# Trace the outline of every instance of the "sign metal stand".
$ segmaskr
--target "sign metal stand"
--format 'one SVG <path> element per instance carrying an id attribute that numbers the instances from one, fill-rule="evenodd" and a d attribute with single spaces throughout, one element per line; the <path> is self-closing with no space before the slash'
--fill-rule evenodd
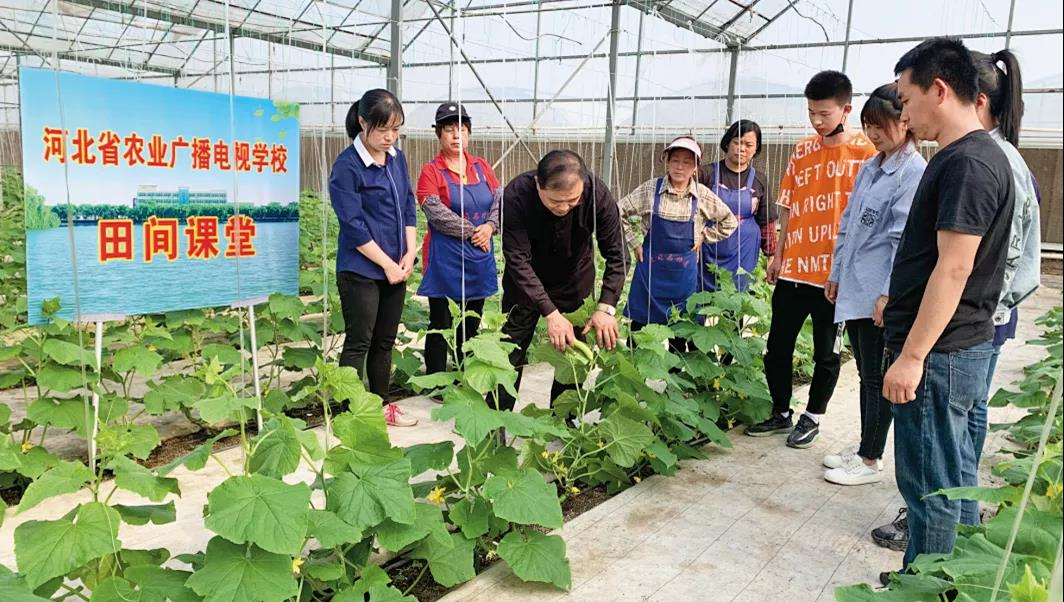
<path id="1" fill-rule="evenodd" d="M 262 414 L 262 398 L 261 385 L 259 377 L 259 366 L 258 353 L 256 320 L 254 306 L 258 304 L 267 302 L 268 297 L 261 297 L 235 302 L 230 306 L 237 309 L 242 308 L 246 308 L 248 312 L 249 327 L 250 335 L 254 390 L 256 398 L 256 421 L 257 429 L 261 432 L 263 427 Z"/>
<path id="2" fill-rule="evenodd" d="M 80 324 L 94 324 L 95 328 L 94 351 L 94 356 L 97 374 L 101 373 L 102 367 L 102 362 L 104 327 L 105 321 L 119 321 L 125 319 L 125 315 L 111 314 L 95 314 L 81 316 Z M 97 454 L 97 440 L 99 428 L 99 410 L 100 400 L 98 387 L 93 386 L 91 398 L 92 417 L 90 423 L 90 430 L 88 442 L 88 456 L 90 465 L 94 471 Z"/>

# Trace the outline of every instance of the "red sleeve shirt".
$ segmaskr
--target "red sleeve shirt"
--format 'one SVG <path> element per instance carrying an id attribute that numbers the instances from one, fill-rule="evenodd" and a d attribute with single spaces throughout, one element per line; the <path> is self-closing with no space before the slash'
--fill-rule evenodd
<path id="1" fill-rule="evenodd" d="M 430 162 L 423 165 L 418 178 L 415 191 L 416 199 L 419 205 L 424 203 L 427 197 L 440 194 L 439 187 L 439 181 L 442 180 L 439 170 L 435 167 L 434 162 Z"/>
<path id="2" fill-rule="evenodd" d="M 448 169 L 442 153 L 436 156 L 432 161 L 424 165 L 419 176 L 416 189 L 416 197 L 419 204 L 424 203 L 425 199 L 433 195 L 439 196 L 445 206 L 450 206 L 450 199 L 447 181 L 443 172 Z M 479 165 L 486 181 L 493 193 L 499 186 L 498 180 L 491 166 L 483 157 L 475 156 L 466 153 L 467 172 L 465 178 L 466 184 L 474 184 L 479 182 L 476 172 L 475 165 Z"/>

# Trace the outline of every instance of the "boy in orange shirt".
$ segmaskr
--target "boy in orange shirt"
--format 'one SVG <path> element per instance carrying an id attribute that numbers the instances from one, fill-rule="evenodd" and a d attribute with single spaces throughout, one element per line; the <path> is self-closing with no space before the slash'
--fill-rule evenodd
<path id="1" fill-rule="evenodd" d="M 834 307 L 824 294 L 824 286 L 830 273 L 836 233 L 860 166 L 875 154 L 875 147 L 861 131 L 850 129 L 845 122 L 851 110 L 852 86 L 847 76 L 837 71 L 824 71 L 813 76 L 804 90 L 810 122 L 817 134 L 801 140 L 794 148 L 781 184 L 778 202 L 780 231 L 775 253 L 768 262 L 767 281 L 776 286 L 772 299 L 772 318 L 764 363 L 767 381 L 773 401 L 773 413 L 766 421 L 747 428 L 746 435 L 761 436 L 789 432 L 787 446 L 798 448 L 810 447 L 819 434 L 819 423 L 837 382 L 840 366 L 841 329 L 834 324 Z M 791 409 L 793 357 L 796 340 L 806 319 L 811 316 L 813 322 L 814 356 L 815 365 L 806 410 L 794 426 Z"/>

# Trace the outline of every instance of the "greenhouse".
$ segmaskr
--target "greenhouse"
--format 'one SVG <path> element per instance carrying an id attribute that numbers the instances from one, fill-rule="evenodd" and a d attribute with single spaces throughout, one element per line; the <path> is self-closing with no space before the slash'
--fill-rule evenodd
<path id="1" fill-rule="evenodd" d="M 1064 257 L 1064 7 L 1033 0 L 0 0 L 0 600 L 284 601 L 717 600 L 1048 600 L 1062 597 L 1064 479 L 1062 261 Z"/>

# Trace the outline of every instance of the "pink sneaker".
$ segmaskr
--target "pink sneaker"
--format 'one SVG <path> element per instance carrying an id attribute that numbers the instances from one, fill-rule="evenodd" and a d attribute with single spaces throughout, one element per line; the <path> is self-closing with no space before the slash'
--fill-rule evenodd
<path id="1" fill-rule="evenodd" d="M 412 417 L 406 416 L 404 412 L 400 409 L 398 405 L 394 403 L 389 403 L 384 406 L 383 412 L 387 425 L 399 427 L 411 427 L 417 424 L 417 419 Z"/>

